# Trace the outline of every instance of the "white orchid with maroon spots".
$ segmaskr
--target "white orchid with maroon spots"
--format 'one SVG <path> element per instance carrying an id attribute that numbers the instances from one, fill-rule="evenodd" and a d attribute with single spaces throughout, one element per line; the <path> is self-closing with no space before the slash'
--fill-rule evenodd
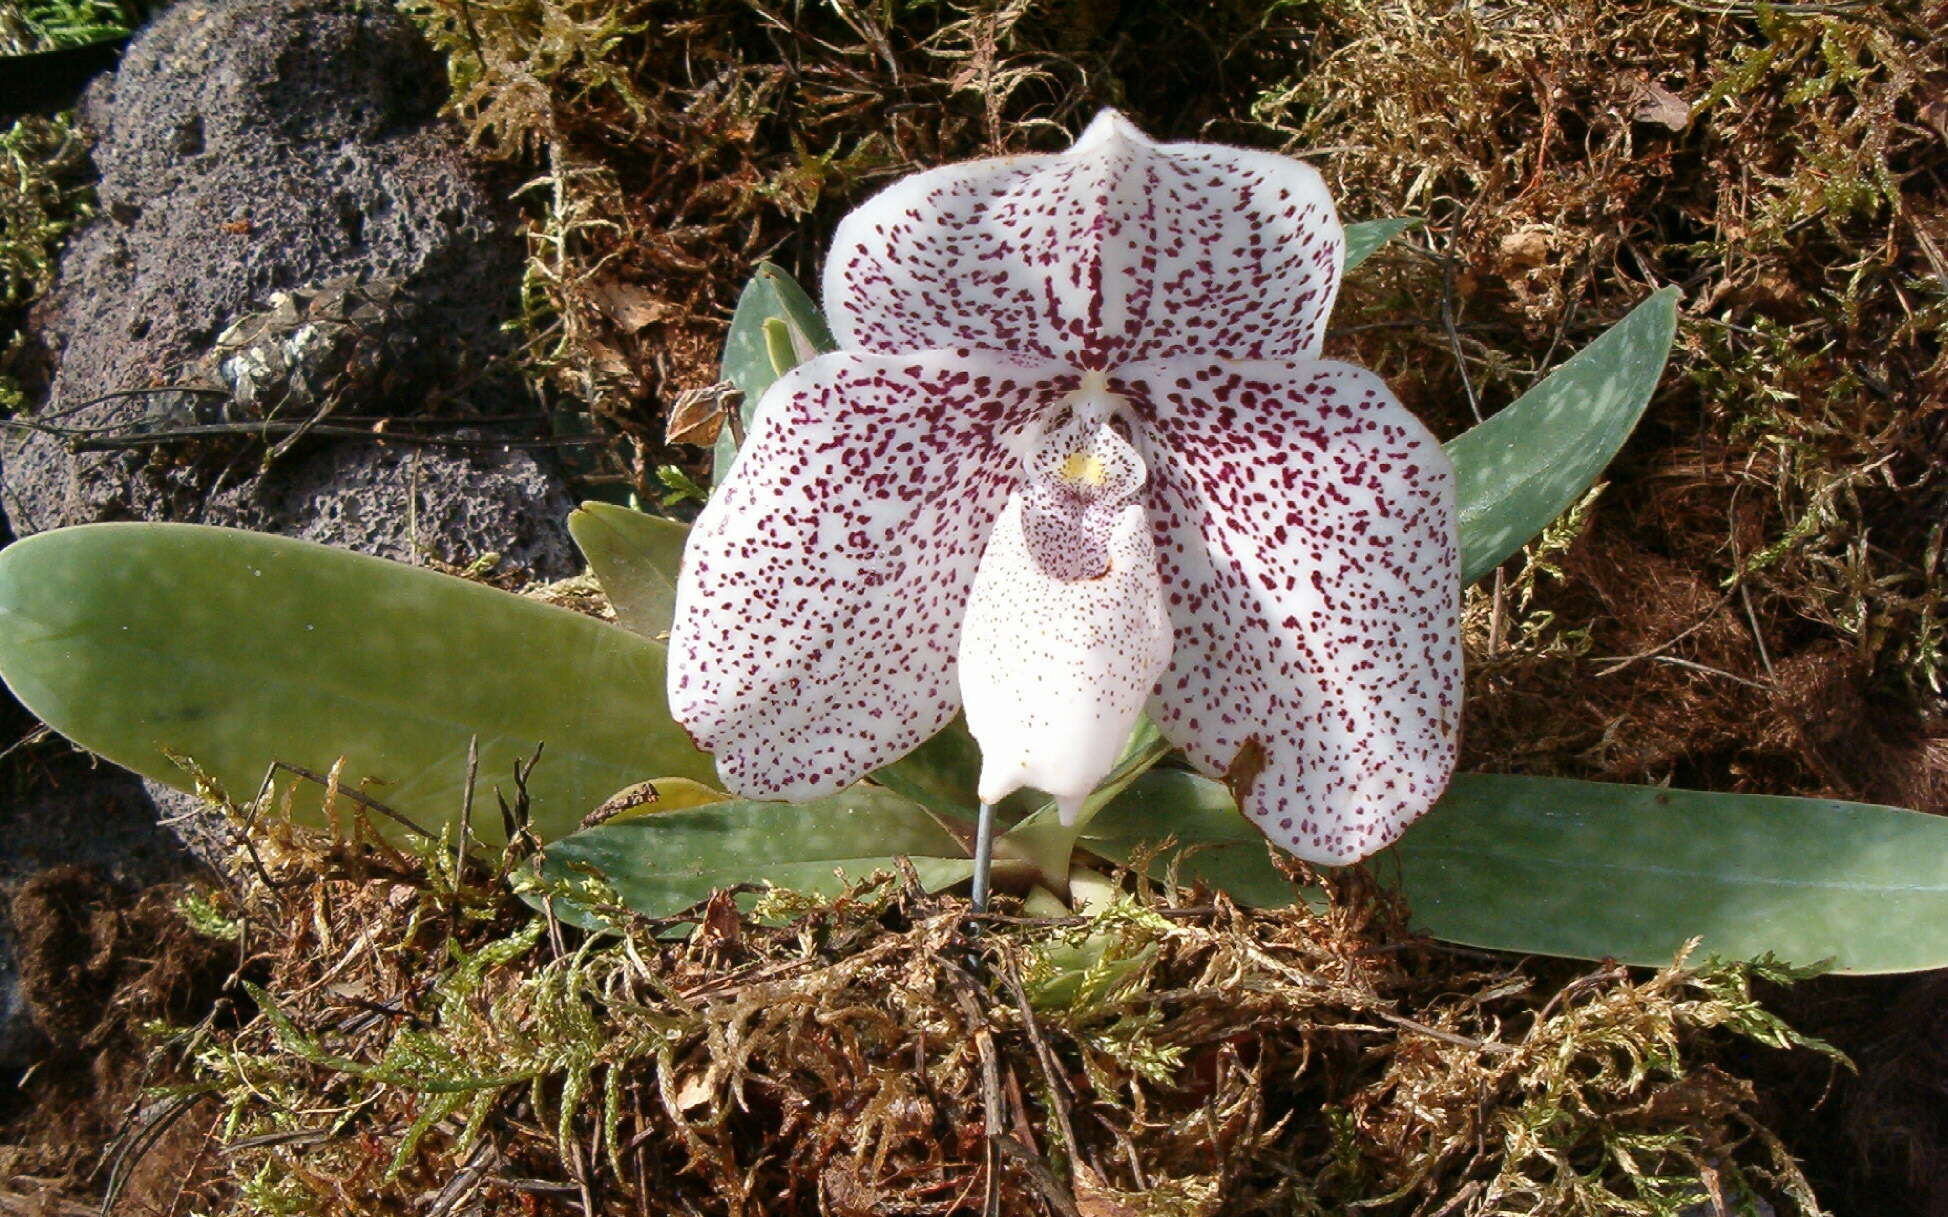
<path id="1" fill-rule="evenodd" d="M 1278 844 L 1311 862 L 1346 863 L 1384 847 L 1439 797 L 1453 770 L 1461 689 L 1454 473 L 1438 442 L 1369 370 L 1319 357 L 1344 258 L 1344 235 L 1318 173 L 1290 158 L 1212 144 L 1155 144 L 1114 112 L 1104 112 L 1067 152 L 953 164 L 898 181 L 843 220 L 824 274 L 824 305 L 841 349 L 800 364 L 765 393 L 746 444 L 688 542 L 670 641 L 670 707 L 742 795 L 800 800 L 835 792 L 911 750 L 964 710 L 984 757 L 978 797 L 988 806 L 1024 785 L 1047 792 L 1071 822 L 1144 710 L 1197 767 L 1230 778 L 1244 812 Z"/>

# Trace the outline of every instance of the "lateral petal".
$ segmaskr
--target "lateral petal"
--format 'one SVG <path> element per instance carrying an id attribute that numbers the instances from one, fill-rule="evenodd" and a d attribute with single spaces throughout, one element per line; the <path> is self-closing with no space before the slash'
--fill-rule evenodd
<path id="1" fill-rule="evenodd" d="M 1455 763 L 1461 695 L 1460 589 L 1453 468 L 1434 437 L 1370 371 L 1330 360 L 1234 364 L 1189 358 L 1121 370 L 1111 381 L 1143 419 L 1160 571 L 1177 644 L 1150 711 L 1165 735 L 1210 774 L 1228 776 L 1244 810 L 1277 844 L 1310 861 L 1341 864 L 1369 855 L 1394 840 L 1445 789 Z"/>
<path id="2" fill-rule="evenodd" d="M 947 166 L 901 179 L 849 214 L 839 226 L 823 277 L 824 304 L 840 345 L 890 353 L 963 345 L 1023 351 L 1092 369 L 1193 354 L 1244 360 L 1316 356 L 1344 263 L 1344 237 L 1329 195 L 1313 167 L 1276 154 L 1203 143 L 1154 143 L 1114 111 L 1104 111 L 1068 151 L 1059 154 L 988 159 Z"/>
<path id="3" fill-rule="evenodd" d="M 806 799 L 834 792 L 909 751 L 944 725 L 960 705 L 955 668 L 967 597 L 988 533 L 1018 475 L 1019 461 L 1007 445 L 1076 381 L 1065 369 L 986 352 L 938 351 L 899 357 L 837 351 L 800 365 L 769 389 L 726 481 L 699 516 L 684 554 L 670 639 L 669 694 L 672 713 L 715 758 L 725 785 L 742 796 Z"/>

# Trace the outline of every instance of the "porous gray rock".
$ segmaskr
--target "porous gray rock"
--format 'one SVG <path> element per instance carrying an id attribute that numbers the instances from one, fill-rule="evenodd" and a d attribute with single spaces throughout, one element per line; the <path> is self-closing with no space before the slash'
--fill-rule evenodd
<path id="1" fill-rule="evenodd" d="M 105 394 L 193 382 L 213 389 L 218 337 L 300 300 L 365 284 L 384 300 L 383 339 L 357 355 L 331 406 L 337 416 L 433 414 L 450 421 L 533 410 L 505 359 L 510 341 L 502 325 L 517 303 L 524 245 L 504 184 L 488 183 L 439 114 L 445 71 L 415 30 L 389 6 L 346 0 L 205 0 L 172 6 L 131 43 L 119 71 L 87 91 L 81 120 L 95 134 L 101 214 L 67 249 L 56 287 L 33 313 L 28 333 L 50 375 L 41 422 L 110 438 L 188 423 L 258 417 L 274 405 L 260 384 L 231 404 L 200 395 L 146 393 L 94 401 Z M 0 501 L 17 535 L 61 525 L 115 519 L 184 520 L 284 532 L 413 562 L 431 555 L 462 565 L 489 551 L 546 578 L 580 569 L 563 521 L 572 504 L 553 460 L 526 448 L 484 445 L 491 433 L 475 431 L 469 444 L 407 447 L 359 439 L 309 438 L 260 468 L 263 444 L 199 442 L 72 452 L 65 436 L 33 433 L 11 437 L 0 456 Z M 279 416 L 298 421 L 314 412 L 309 398 Z"/>
<path id="2" fill-rule="evenodd" d="M 534 411 L 506 358 L 512 344 L 502 325 L 517 304 L 525 244 L 507 183 L 487 181 L 437 111 L 446 91 L 444 67 L 392 5 L 351 0 L 196 0 L 169 6 L 129 47 L 119 71 L 90 87 L 80 114 L 95 136 L 101 213 L 66 249 L 56 286 L 30 316 L 24 367 L 41 369 L 39 423 L 116 438 L 215 420 L 311 417 L 329 396 L 330 422 L 368 416 L 438 418 L 461 443 L 429 447 L 314 434 L 280 452 L 239 438 L 77 452 L 57 434 L 12 432 L 0 444 L 0 501 L 14 535 L 102 520 L 179 520 L 280 532 L 404 560 L 468 564 L 490 552 L 543 578 L 581 569 L 564 523 L 572 502 L 549 454 L 489 441 L 510 432 L 468 420 Z M 179 873 L 192 863 L 182 844 L 157 822 L 194 811 L 194 802 L 112 767 L 65 756 L 50 786 L 44 747 L 0 765 L 0 890 L 48 866 L 81 863 L 139 883 Z M 0 924 L 0 1065 L 25 1065 L 41 1041 L 24 1011 Z M 175 826 L 207 860 L 223 855 L 222 834 L 193 817 Z M 0 703 L 1 747 L 28 729 Z M 204 392 L 147 392 L 189 382 Z M 312 331 L 278 330 L 294 319 Z"/>

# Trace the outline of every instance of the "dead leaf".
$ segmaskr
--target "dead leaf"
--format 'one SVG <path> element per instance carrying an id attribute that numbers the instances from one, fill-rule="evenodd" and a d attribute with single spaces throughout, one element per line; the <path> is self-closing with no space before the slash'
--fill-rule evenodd
<path id="1" fill-rule="evenodd" d="M 691 1111 L 709 1101 L 713 1088 L 706 1074 L 694 1073 L 685 1077 L 678 1085 L 676 1093 L 676 1105 L 680 1111 Z"/>
<path id="2" fill-rule="evenodd" d="M 583 818 L 581 826 L 587 828 L 599 825 L 626 811 L 657 803 L 660 798 L 656 785 L 649 781 L 642 781 L 626 787 L 612 795 Z"/>
<path id="3" fill-rule="evenodd" d="M 1254 735 L 1246 738 L 1224 773 L 1224 782 L 1240 806 L 1246 802 L 1256 780 L 1263 771 L 1267 762 L 1266 750 L 1260 738 Z"/>
<path id="4" fill-rule="evenodd" d="M 1948 100 L 1941 96 L 1935 96 L 1918 106 L 1918 116 L 1922 122 L 1933 128 L 1944 141 L 1948 143 Z"/>
<path id="5" fill-rule="evenodd" d="M 720 889 L 712 894 L 707 903 L 698 936 L 704 941 L 713 942 L 729 947 L 736 947 L 741 939 L 742 918 L 732 895 L 729 891 Z"/>
<path id="6" fill-rule="evenodd" d="M 1510 233 L 1501 240 L 1500 249 L 1502 256 L 1517 266 L 1531 268 L 1542 265 L 1550 259 L 1551 245 L 1548 230 L 1540 227 L 1529 227 Z"/>
<path id="7" fill-rule="evenodd" d="M 587 356 L 591 364 L 601 373 L 621 380 L 634 382 L 638 380 L 630 362 L 620 351 L 610 344 L 590 338 L 586 343 Z"/>
<path id="8" fill-rule="evenodd" d="M 601 312 L 625 332 L 633 334 L 652 324 L 680 315 L 681 307 L 656 295 L 642 286 L 620 281 L 607 280 L 594 283 L 588 289 L 589 298 Z"/>
<path id="9" fill-rule="evenodd" d="M 666 426 L 665 441 L 671 444 L 711 445 L 715 442 L 735 392 L 726 381 L 702 388 L 686 390 L 678 395 L 670 410 Z"/>
<path id="10" fill-rule="evenodd" d="M 1651 78 L 1645 73 L 1637 72 L 1625 78 L 1627 98 L 1632 107 L 1632 119 L 1637 122 L 1662 126 L 1673 131 L 1682 131 L 1690 124 L 1691 106 L 1678 95 Z"/>

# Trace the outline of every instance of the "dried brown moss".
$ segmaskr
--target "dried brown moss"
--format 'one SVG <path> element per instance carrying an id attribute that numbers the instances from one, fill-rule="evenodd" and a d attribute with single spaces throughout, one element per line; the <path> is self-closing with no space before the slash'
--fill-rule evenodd
<path id="1" fill-rule="evenodd" d="M 1353 282 L 1341 319 L 1361 357 L 1387 370 L 1405 397 L 1450 432 L 1469 422 L 1468 393 L 1450 353 L 1458 345 L 1484 410 L 1501 405 L 1657 285 L 1678 283 L 1686 301 L 1673 372 L 1601 495 L 1520 604 L 1509 594 L 1478 604 L 1467 759 L 1475 767 L 1873 799 L 1948 810 L 1941 526 L 1948 517 L 1948 368 L 1942 342 L 1948 295 L 1940 229 L 1948 209 L 1948 135 L 1937 121 L 1948 59 L 1938 38 L 1940 5 L 1506 5 L 1493 12 L 1414 0 L 1322 4 L 1314 53 L 1257 114 L 1300 146 L 1344 149 L 1321 157 L 1351 215 L 1407 210 L 1429 216 L 1420 253 L 1394 252 Z"/>
<path id="2" fill-rule="evenodd" d="M 1377 1212 L 1403 1214 L 1743 1212 L 1759 1197 L 1781 1212 L 1816 1212 L 1809 1188 L 1730 1064 L 1734 1049 L 1799 1052 L 1802 1071 L 1832 1068 L 1750 996 L 1751 968 L 1677 965 L 1657 973 L 1530 963 L 1438 947 L 1403 933 L 1402 911 L 1357 877 L 1332 887 L 1324 909 L 1250 914 L 1194 894 L 1135 893 L 1083 919 L 996 918 L 973 936 L 963 904 L 887 875 L 829 903 L 776 893 L 746 917 L 729 898 L 617 937 L 587 938 L 521 906 L 485 871 L 399 874 L 397 857 L 375 860 L 393 880 L 311 877 L 338 866 L 288 838 L 258 843 L 280 885 L 250 884 L 231 907 L 249 956 L 267 962 L 259 1017 L 239 1028 L 202 1027 L 177 1039 L 222 1142 L 195 1185 L 225 1213 L 558 1212 L 750 1214 L 1216 1214 Z"/>
<path id="3" fill-rule="evenodd" d="M 133 890 L 90 868 L 57 865 L 32 876 L 8 893 L 6 913 L 18 998 L 45 1038 L 35 1066 L 21 1074 L 0 1116 L 0 1211 L 58 1214 L 89 1211 L 72 1198 L 94 1197 L 113 1168 L 109 1145 L 130 1114 L 143 1106 L 144 1091 L 167 1077 L 168 1062 L 151 1059 L 150 1025 L 212 1019 L 220 985 L 240 964 L 233 945 L 193 929 L 182 913 L 190 888 L 178 882 Z M 188 1164 L 208 1150 L 208 1123 L 191 1120 L 161 1132 L 135 1171 L 124 1175 L 142 1195 L 184 1198 Z"/>
<path id="4" fill-rule="evenodd" d="M 46 291 L 53 279 L 57 254 L 69 231 L 93 214 L 93 190 L 87 179 L 89 169 L 86 141 L 66 115 L 49 118 L 28 115 L 0 132 L 0 412 L 11 412 L 21 406 L 24 397 L 11 365 L 15 360 L 15 330 L 28 305 Z"/>

